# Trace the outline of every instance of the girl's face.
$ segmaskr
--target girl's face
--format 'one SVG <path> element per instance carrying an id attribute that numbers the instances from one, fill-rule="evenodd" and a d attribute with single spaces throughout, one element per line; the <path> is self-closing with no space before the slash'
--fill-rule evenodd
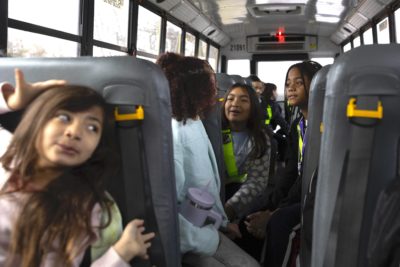
<path id="1" fill-rule="evenodd" d="M 103 112 L 100 107 L 95 106 L 85 111 L 79 112 L 72 112 L 64 110 L 59 110 L 45 125 L 39 135 L 36 145 L 39 156 L 38 167 L 72 167 L 77 166 L 85 162 L 89 159 L 99 143 L 101 137 L 103 122 Z"/>
<path id="2" fill-rule="evenodd" d="M 249 95 L 245 89 L 240 87 L 235 87 L 237 88 L 232 89 L 229 94 L 225 103 L 225 107 L 224 109 L 226 118 L 230 122 L 245 122 L 249 119 L 251 106 L 250 99 Z"/>
<path id="3" fill-rule="evenodd" d="M 253 81 L 252 84 L 252 86 L 255 90 L 258 96 L 260 96 L 264 91 L 265 90 L 264 85 L 262 82 L 257 81 Z"/>
<path id="4" fill-rule="evenodd" d="M 308 103 L 308 99 L 306 91 L 306 88 L 309 88 L 310 82 L 310 81 L 307 76 L 304 77 L 304 81 L 298 68 L 294 67 L 289 71 L 285 86 L 285 88 L 288 100 L 290 105 L 293 106 L 306 107 Z"/>

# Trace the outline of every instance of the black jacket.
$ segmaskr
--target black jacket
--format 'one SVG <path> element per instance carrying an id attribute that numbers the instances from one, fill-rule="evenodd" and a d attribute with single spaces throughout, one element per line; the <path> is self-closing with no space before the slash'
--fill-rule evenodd
<path id="1" fill-rule="evenodd" d="M 301 175 L 298 174 L 298 137 L 297 126 L 299 122 L 301 117 L 295 120 L 292 124 L 289 131 L 287 138 L 288 143 L 287 148 L 285 162 L 285 167 L 282 172 L 277 174 L 276 184 L 273 190 L 267 193 L 265 200 L 265 209 L 274 210 L 278 208 L 301 202 Z"/>

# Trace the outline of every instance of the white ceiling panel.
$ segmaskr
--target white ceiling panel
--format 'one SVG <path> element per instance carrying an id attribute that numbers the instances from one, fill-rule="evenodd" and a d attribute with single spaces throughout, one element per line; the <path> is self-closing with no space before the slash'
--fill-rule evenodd
<path id="1" fill-rule="evenodd" d="M 148 0 L 153 3 L 159 7 L 167 11 L 168 11 L 181 2 L 181 0 L 170 0 L 164 1 L 160 3 L 159 4 L 157 0 Z"/>
<path id="2" fill-rule="evenodd" d="M 173 9 L 172 8 L 169 12 L 171 15 L 185 23 L 188 23 L 199 14 L 199 12 L 196 8 L 196 7 L 192 5 L 189 1 L 181 1 L 180 4 L 176 5 Z"/>
<path id="3" fill-rule="evenodd" d="M 358 28 L 359 28 L 366 24 L 369 20 L 366 16 L 361 13 L 357 11 L 347 20 L 353 25 Z"/>
<path id="4" fill-rule="evenodd" d="M 202 15 L 198 15 L 195 19 L 189 22 L 188 24 L 195 29 L 200 32 L 202 32 L 212 23 L 209 20 Z"/>
<path id="5" fill-rule="evenodd" d="M 357 9 L 358 9 L 358 11 L 369 19 L 370 19 L 383 9 L 383 6 L 380 4 L 375 1 L 377 0 L 363 0 L 359 5 Z"/>

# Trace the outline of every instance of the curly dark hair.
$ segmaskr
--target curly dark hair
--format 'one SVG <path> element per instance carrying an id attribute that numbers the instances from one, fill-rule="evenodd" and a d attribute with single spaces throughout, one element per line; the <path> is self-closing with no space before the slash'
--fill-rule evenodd
<path id="1" fill-rule="evenodd" d="M 215 74 L 208 62 L 194 57 L 184 57 L 180 55 L 172 53 L 165 53 L 158 58 L 156 63 L 162 68 L 169 82 L 172 108 L 172 115 L 177 121 L 181 121 L 185 124 L 187 119 L 194 119 L 199 116 L 202 117 L 209 111 L 216 101 L 216 91 L 217 93 Z"/>

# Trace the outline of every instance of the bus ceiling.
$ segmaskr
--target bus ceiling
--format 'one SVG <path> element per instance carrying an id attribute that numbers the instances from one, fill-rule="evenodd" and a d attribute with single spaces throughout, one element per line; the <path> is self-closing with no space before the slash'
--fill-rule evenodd
<path id="1" fill-rule="evenodd" d="M 258 53 L 262 54 L 285 53 L 313 53 L 321 56 L 328 55 L 332 56 L 340 51 L 340 44 L 371 21 L 379 13 L 398 0 L 266 0 L 148 0 L 174 17 L 221 46 L 223 51 L 228 53 L 230 58 L 245 58 Z"/>

